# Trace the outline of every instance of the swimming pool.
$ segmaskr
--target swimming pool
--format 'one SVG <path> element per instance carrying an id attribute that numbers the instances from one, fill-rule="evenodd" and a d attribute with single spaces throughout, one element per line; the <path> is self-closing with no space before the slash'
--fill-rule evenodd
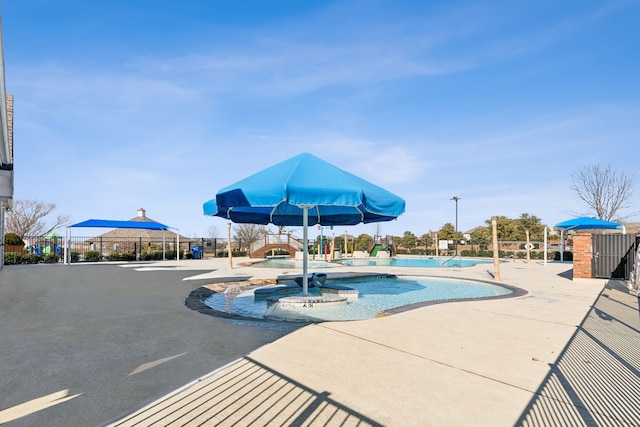
<path id="1" fill-rule="evenodd" d="M 332 261 L 310 260 L 307 266 L 311 269 L 328 268 L 339 266 L 383 266 L 406 267 L 440 268 L 447 267 L 467 267 L 479 264 L 488 264 L 493 262 L 493 260 L 476 258 L 426 257 L 395 257 L 391 258 L 364 258 L 342 259 Z M 266 268 L 302 268 L 302 261 L 288 258 L 271 258 L 269 259 L 252 264 L 253 267 Z"/>
<path id="2" fill-rule="evenodd" d="M 382 266 L 413 267 L 438 268 L 445 267 L 466 267 L 478 264 L 488 264 L 493 262 L 492 260 L 471 258 L 431 257 L 413 258 L 394 257 L 392 258 L 380 258 L 344 259 L 335 262 L 343 265 L 354 266 Z"/>
<path id="3" fill-rule="evenodd" d="M 252 267 L 265 268 L 302 268 L 302 260 L 299 260 L 287 258 L 269 258 L 262 261 L 256 262 L 251 265 Z M 308 269 L 328 268 L 335 267 L 342 265 L 334 262 L 309 260 L 308 263 Z"/>
<path id="4" fill-rule="evenodd" d="M 380 313 L 400 307 L 442 300 L 494 297 L 512 294 L 514 290 L 491 283 L 459 279 L 423 277 L 401 278 L 385 277 L 376 279 L 366 278 L 345 281 L 341 279 L 340 283 L 360 291 L 357 300 L 348 301 L 346 305 L 337 307 L 315 307 L 311 309 L 291 311 L 278 309 L 277 305 L 270 305 L 264 300 L 256 300 L 252 289 L 235 294 L 227 293 L 214 293 L 203 303 L 216 311 L 250 318 L 304 321 L 326 321 L 359 320 L 374 318 Z"/>

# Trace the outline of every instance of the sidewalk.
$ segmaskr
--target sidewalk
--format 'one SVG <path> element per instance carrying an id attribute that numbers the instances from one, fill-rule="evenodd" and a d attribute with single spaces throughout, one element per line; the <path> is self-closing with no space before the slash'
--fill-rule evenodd
<path id="1" fill-rule="evenodd" d="M 141 425 L 314 425 L 457 426 L 640 425 L 640 356 L 640 325 L 637 300 L 617 283 L 600 280 L 571 281 L 571 263 L 527 264 L 520 261 L 501 264 L 502 282 L 528 290 L 528 294 L 517 298 L 439 304 L 368 321 L 322 323 L 308 326 L 267 345 L 113 424 L 118 426 Z M 460 269 L 442 269 L 436 274 L 488 280 L 486 265 Z M 426 274 L 424 269 L 400 269 L 404 274 Z M 256 268 L 233 273 L 249 274 Z"/>

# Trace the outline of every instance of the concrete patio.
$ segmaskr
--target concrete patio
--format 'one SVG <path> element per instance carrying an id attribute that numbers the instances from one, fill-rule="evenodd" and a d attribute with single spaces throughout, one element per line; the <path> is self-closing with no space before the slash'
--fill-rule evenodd
<path id="1" fill-rule="evenodd" d="M 111 424 L 116 426 L 145 425 L 323 425 L 448 426 L 457 425 L 492 426 L 551 426 L 556 425 L 613 426 L 640 425 L 640 322 L 637 297 L 630 295 L 622 282 L 599 280 L 571 280 L 571 263 L 514 262 L 501 263 L 502 282 L 527 290 L 528 294 L 516 298 L 439 304 L 381 318 L 352 322 L 329 322 L 306 326 L 254 351 Z M 211 278 L 266 275 L 284 273 L 246 267 L 229 270 L 219 264 L 215 271 L 203 274 Z M 438 269 L 437 274 L 464 278 L 489 279 L 486 265 L 467 268 Z M 385 268 L 386 272 L 408 275 L 434 273 L 425 269 Z"/>

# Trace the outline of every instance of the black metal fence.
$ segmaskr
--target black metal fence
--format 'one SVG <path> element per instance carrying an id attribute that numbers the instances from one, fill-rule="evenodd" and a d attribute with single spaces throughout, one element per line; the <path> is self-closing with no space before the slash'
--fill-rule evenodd
<path id="1" fill-rule="evenodd" d="M 23 239 L 25 246 L 5 246 L 5 253 L 13 253 L 24 257 L 37 258 L 52 257 L 54 253 L 63 261 L 68 246 L 70 262 L 97 261 L 136 261 L 170 259 L 176 259 L 178 250 L 180 254 L 180 259 L 191 258 L 218 257 L 224 257 L 228 255 L 228 245 L 226 239 L 216 238 L 191 238 L 178 240 L 175 236 L 159 239 L 144 237 L 106 237 L 102 236 L 94 237 L 71 236 L 67 242 L 66 237 L 28 236 Z M 237 256 L 246 254 L 241 241 L 231 240 L 231 249 L 233 254 Z"/>

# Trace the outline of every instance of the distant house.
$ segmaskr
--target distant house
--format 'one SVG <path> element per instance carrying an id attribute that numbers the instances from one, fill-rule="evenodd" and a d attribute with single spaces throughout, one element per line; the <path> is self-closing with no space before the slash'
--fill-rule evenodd
<path id="1" fill-rule="evenodd" d="M 473 228 L 462 233 L 465 241 L 465 244 L 469 244 L 470 241 L 471 243 L 472 237 L 472 233 L 480 229 L 487 229 L 487 226 L 477 226 Z"/>

